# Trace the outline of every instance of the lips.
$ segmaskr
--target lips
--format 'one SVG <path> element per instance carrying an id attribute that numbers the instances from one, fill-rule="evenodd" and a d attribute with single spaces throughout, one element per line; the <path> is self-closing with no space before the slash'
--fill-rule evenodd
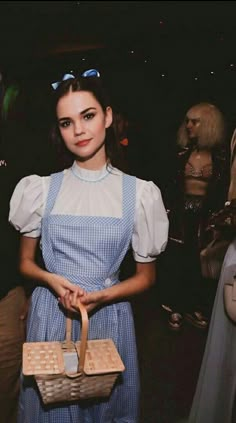
<path id="1" fill-rule="evenodd" d="M 79 141 L 75 144 L 76 146 L 81 147 L 88 145 L 88 144 L 90 141 L 90 139 L 86 139 L 88 140 L 83 140 Z"/>

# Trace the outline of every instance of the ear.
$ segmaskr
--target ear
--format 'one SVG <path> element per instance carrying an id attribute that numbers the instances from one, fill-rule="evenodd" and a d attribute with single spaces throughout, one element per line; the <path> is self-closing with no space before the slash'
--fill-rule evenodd
<path id="1" fill-rule="evenodd" d="M 105 128 L 107 128 L 111 126 L 113 119 L 113 114 L 112 109 L 109 105 L 106 109 L 105 120 Z"/>

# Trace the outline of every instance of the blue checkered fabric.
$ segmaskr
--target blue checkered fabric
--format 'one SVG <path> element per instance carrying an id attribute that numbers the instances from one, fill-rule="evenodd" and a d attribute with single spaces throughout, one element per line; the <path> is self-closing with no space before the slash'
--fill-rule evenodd
<path id="1" fill-rule="evenodd" d="M 62 183 L 63 172 L 52 174 L 50 187 L 44 216 L 42 222 L 42 251 L 46 267 L 48 271 L 62 275 L 72 282 L 79 285 L 88 291 L 100 290 L 119 282 L 119 267 L 130 245 L 133 230 L 136 196 L 136 178 L 123 174 L 123 199 L 122 218 L 83 216 L 55 215 L 51 213 Z M 22 378 L 18 423 L 138 423 L 139 379 L 134 325 L 131 307 L 128 302 L 120 302 L 116 304 L 108 305 L 95 312 L 89 319 L 89 339 L 113 338 L 126 369 L 119 379 L 109 399 L 100 401 L 79 402 L 72 405 L 56 406 L 44 406 L 40 400 L 39 394 L 34 382 L 31 378 Z M 54 295 L 50 290 L 44 287 L 37 287 L 33 292 L 30 311 L 28 316 L 27 341 L 60 341 L 65 339 L 65 316 Z M 72 336 L 74 341 L 80 339 L 80 319 L 73 321 Z"/>

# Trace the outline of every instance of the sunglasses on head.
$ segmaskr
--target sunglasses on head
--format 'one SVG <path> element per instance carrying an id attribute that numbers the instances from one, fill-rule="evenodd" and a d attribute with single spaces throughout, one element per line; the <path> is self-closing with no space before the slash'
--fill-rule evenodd
<path id="1" fill-rule="evenodd" d="M 65 81 L 69 79 L 75 79 L 75 77 L 74 75 L 69 73 L 68 75 L 66 72 L 62 78 L 62 80 L 60 81 L 55 82 L 51 84 L 52 88 L 55 90 L 57 89 L 60 84 L 64 81 Z M 86 77 L 84 78 L 91 77 L 100 77 L 100 72 L 95 69 L 91 69 L 84 71 L 81 75 L 81 77 Z"/>

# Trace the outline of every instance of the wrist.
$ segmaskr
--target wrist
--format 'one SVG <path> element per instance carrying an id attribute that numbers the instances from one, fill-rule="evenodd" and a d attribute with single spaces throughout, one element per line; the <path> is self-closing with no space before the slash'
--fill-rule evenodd
<path id="1" fill-rule="evenodd" d="M 47 271 L 44 271 L 43 280 L 44 284 L 49 287 L 52 288 L 55 281 L 55 274 L 51 273 Z"/>
<path id="2" fill-rule="evenodd" d="M 99 302 L 102 304 L 110 303 L 116 300 L 117 298 L 117 286 L 115 285 L 110 287 L 103 289 L 105 290 L 100 291 L 100 297 Z"/>

